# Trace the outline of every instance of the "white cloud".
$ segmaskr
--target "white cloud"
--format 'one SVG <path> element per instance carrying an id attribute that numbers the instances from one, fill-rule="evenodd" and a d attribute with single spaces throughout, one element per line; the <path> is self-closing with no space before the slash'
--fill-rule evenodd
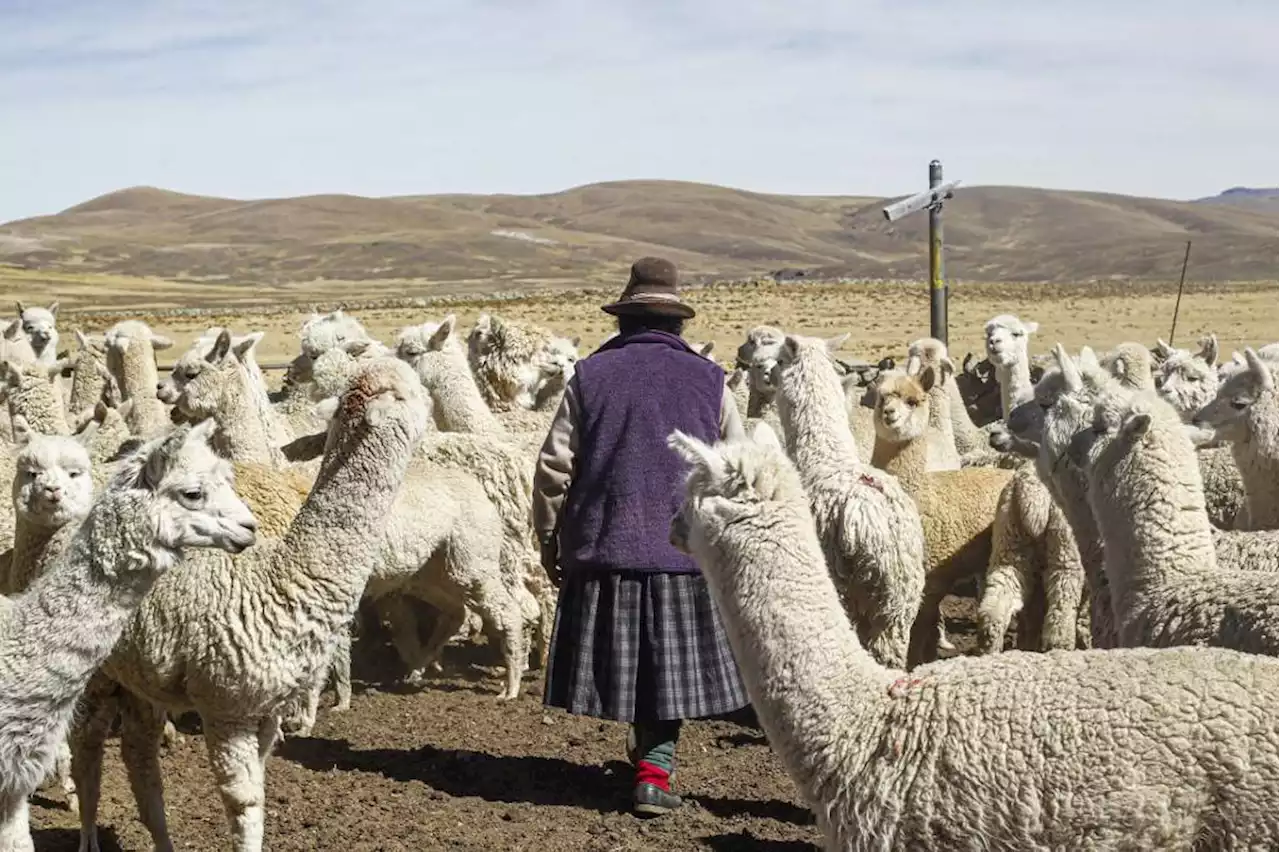
<path id="1" fill-rule="evenodd" d="M 1232 184 L 1277 184 L 1277 5 L 1266 0 L 1009 3 L 997 0 L 944 4 L 922 0 L 614 0 L 530 0 L 523 2 L 376 0 L 360 4 L 307 0 L 188 2 L 177 0 L 12 0 L 0 7 L 0 161 L 0 220 L 49 212 L 125 185 L 148 184 L 201 193 L 254 197 L 324 192 L 379 194 L 550 191 L 595 180 L 640 177 L 691 179 L 767 191 L 869 194 L 905 193 L 922 183 L 926 161 L 935 156 L 967 184 L 1025 184 L 1183 197 L 1211 194 Z"/>

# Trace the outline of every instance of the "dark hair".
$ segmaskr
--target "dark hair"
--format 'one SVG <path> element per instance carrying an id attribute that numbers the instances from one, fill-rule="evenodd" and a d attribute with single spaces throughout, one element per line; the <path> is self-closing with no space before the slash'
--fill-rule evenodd
<path id="1" fill-rule="evenodd" d="M 658 331 L 673 334 L 678 336 L 682 335 L 685 323 L 685 318 L 648 314 L 619 314 L 616 319 L 619 333 L 623 335 L 644 331 Z"/>

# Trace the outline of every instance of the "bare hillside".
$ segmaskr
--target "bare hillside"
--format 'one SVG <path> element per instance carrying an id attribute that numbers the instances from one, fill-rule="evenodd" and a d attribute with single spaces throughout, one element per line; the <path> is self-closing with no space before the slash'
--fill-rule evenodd
<path id="1" fill-rule="evenodd" d="M 613 281 L 640 254 L 661 253 L 674 258 L 691 278 L 751 278 L 786 268 L 814 275 L 872 278 L 924 277 L 926 218 L 921 214 L 891 225 L 879 213 L 885 199 L 770 195 L 702 184 L 662 181 L 598 183 L 548 195 L 449 195 L 370 198 L 336 195 L 247 201 L 186 195 L 143 186 L 114 192 L 52 215 L 0 225 L 0 263 L 26 280 L 102 274 L 215 288 L 293 289 L 306 282 L 362 282 L 362 289 L 411 280 L 435 292 L 480 292 Z M 1194 240 L 1191 277 L 1201 281 L 1276 278 L 1277 216 L 1273 209 L 1014 187 L 962 187 L 946 209 L 947 276 L 959 280 L 1066 282 L 1094 279 L 1168 279 L 1176 276 L 1186 239 Z"/>

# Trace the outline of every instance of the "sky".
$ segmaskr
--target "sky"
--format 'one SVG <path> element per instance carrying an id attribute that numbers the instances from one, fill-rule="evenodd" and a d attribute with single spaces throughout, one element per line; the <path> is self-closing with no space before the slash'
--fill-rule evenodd
<path id="1" fill-rule="evenodd" d="M 1272 0 L 643 0 L 0 0 L 0 221 L 58 211 L 97 195 L 136 184 L 239 199 L 339 192 L 375 196 L 445 192 L 547 193 L 595 181 L 646 178 L 691 180 L 769 192 L 895 196 L 924 189 L 933 157 L 966 185 L 1023 185 L 1181 198 L 1208 196 L 1234 185 L 1275 186 L 1278 181 L 1280 77 L 1278 4 Z"/>

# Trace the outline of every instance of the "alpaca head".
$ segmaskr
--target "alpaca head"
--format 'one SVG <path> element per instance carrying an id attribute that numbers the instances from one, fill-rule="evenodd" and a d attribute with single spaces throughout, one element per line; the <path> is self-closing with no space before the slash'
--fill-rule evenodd
<path id="1" fill-rule="evenodd" d="M 685 496 L 681 507 L 672 520 L 670 531 L 670 543 L 681 551 L 697 556 L 704 554 L 726 526 L 735 521 L 758 513 L 764 503 L 789 503 L 807 510 L 807 501 L 798 473 L 781 448 L 777 437 L 767 425 L 759 424 L 746 439 L 708 444 L 677 430 L 668 437 L 668 446 L 690 466 L 685 481 Z"/>
<path id="2" fill-rule="evenodd" d="M 985 342 L 987 357 L 994 366 L 1005 368 L 1009 368 L 1019 363 L 1029 363 L 1028 349 L 1029 337 L 1038 330 L 1038 322 L 1024 322 L 1012 315 L 999 315 L 988 321 L 985 326 Z"/>
<path id="3" fill-rule="evenodd" d="M 1154 384 L 1159 394 L 1176 409 L 1185 421 L 1190 421 L 1200 409 L 1209 404 L 1216 394 L 1220 381 L 1220 375 L 1217 367 L 1218 347 L 1216 336 L 1210 334 L 1201 340 L 1200 350 L 1194 354 L 1176 349 L 1160 363 L 1155 371 Z"/>
<path id="4" fill-rule="evenodd" d="M 786 334 L 776 326 L 760 325 L 749 330 L 744 343 L 739 346 L 736 355 L 736 366 L 740 369 L 744 370 L 749 389 L 760 396 L 766 402 L 772 401 L 775 390 L 772 372 L 776 362 L 777 352 Z"/>
<path id="5" fill-rule="evenodd" d="M 1134 390 L 1151 390 L 1154 386 L 1152 371 L 1152 356 L 1148 348 L 1139 343 L 1126 342 L 1120 344 L 1100 360 L 1100 365 L 1124 387 Z"/>
<path id="6" fill-rule="evenodd" d="M 197 421 L 215 415 L 229 386 L 240 378 L 239 368 L 251 355 L 253 349 L 263 337 L 262 331 L 234 339 L 227 329 L 221 329 L 211 345 L 205 346 L 204 337 L 176 362 L 168 377 L 159 383 L 156 395 L 161 401 L 172 405 L 185 417 Z"/>
<path id="7" fill-rule="evenodd" d="M 1246 442 L 1251 434 L 1251 417 L 1254 407 L 1277 396 L 1277 368 L 1275 362 L 1262 358 L 1253 348 L 1246 348 L 1243 355 L 1244 367 L 1230 371 L 1221 382 L 1213 399 L 1194 415 L 1193 422 L 1197 427 L 1213 429 L 1219 440 L 1230 442 Z"/>
<path id="8" fill-rule="evenodd" d="M 143 492 L 152 503 L 156 529 L 156 546 L 174 556 L 185 547 L 214 547 L 233 553 L 241 552 L 255 543 L 257 522 L 250 510 L 233 489 L 233 465 L 215 453 L 209 442 L 216 425 L 211 419 L 198 424 L 179 426 L 166 435 L 143 444 L 119 463 L 116 473 L 107 487 L 111 492 Z"/>
<path id="9" fill-rule="evenodd" d="M 44 360 L 56 354 L 59 336 L 56 325 L 56 319 L 59 303 L 55 301 L 47 308 L 36 306 L 27 307 L 19 300 L 17 307 L 23 333 L 30 343 L 36 357 Z"/>
<path id="10" fill-rule="evenodd" d="M 954 362 L 950 359 L 946 344 L 936 338 L 921 338 L 908 345 L 908 357 L 905 370 L 908 375 L 918 375 L 925 366 L 932 367 L 941 378 L 938 386 L 944 386 L 949 379 L 955 375 L 956 369 Z"/>
<path id="11" fill-rule="evenodd" d="M 925 366 L 917 377 L 894 370 L 883 374 L 877 380 L 874 424 L 877 437 L 894 444 L 907 443 L 923 437 L 927 429 L 930 409 L 929 392 L 935 384 L 935 372 L 933 367 Z"/>
<path id="12" fill-rule="evenodd" d="M 123 389 L 132 395 L 137 390 L 127 387 L 127 379 L 130 374 L 135 374 L 141 364 L 155 365 L 155 352 L 171 348 L 174 341 L 152 331 L 148 325 L 138 320 L 121 321 L 104 333 L 107 366 L 112 375 L 121 383 Z M 135 365 L 132 370 L 125 366 L 130 363 Z"/>
<path id="13" fill-rule="evenodd" d="M 303 354 L 314 359 L 329 350 L 351 342 L 371 339 L 359 320 L 339 309 L 323 315 L 313 311 L 301 327 L 299 333 L 300 347 Z"/>
<path id="14" fill-rule="evenodd" d="M 16 473 L 12 490 L 13 507 L 18 518 L 24 522 L 48 528 L 57 528 L 84 517 L 88 513 L 93 497 L 90 457 L 84 447 L 72 437 L 44 435 L 30 431 L 24 418 L 16 417 L 12 424 L 18 452 L 15 461 Z"/>
<path id="15" fill-rule="evenodd" d="M 1021 439 L 1038 443 L 1041 449 L 1036 463 L 1043 479 L 1050 480 L 1064 459 L 1073 439 L 1081 432 L 1090 428 L 1094 413 L 1094 404 L 1099 394 L 1114 385 L 1114 381 L 1100 366 L 1092 350 L 1086 346 L 1078 359 L 1074 359 L 1058 343 L 1053 350 L 1055 366 L 1049 368 L 1037 383 L 1032 399 L 1014 408 L 1007 422 L 1010 431 Z"/>
<path id="16" fill-rule="evenodd" d="M 413 368 L 403 361 L 391 356 L 382 356 L 366 360 L 353 360 L 347 365 L 339 392 L 320 401 L 316 407 L 316 416 L 327 424 L 325 442 L 325 464 L 342 463 L 343 447 L 358 441 L 371 430 L 400 435 L 408 447 L 415 446 L 432 423 L 431 399 Z"/>
<path id="17" fill-rule="evenodd" d="M 555 336 L 547 340 L 537 353 L 536 364 L 540 374 L 545 380 L 560 382 L 565 385 L 572 378 L 579 355 L 577 347 L 580 341 L 580 337 L 568 338 Z M 709 353 L 711 344 L 707 344 L 707 352 L 699 353 L 705 356 Z"/>
<path id="18" fill-rule="evenodd" d="M 463 349 L 455 333 L 457 320 L 455 314 L 449 314 L 439 323 L 426 322 L 420 325 L 404 327 L 399 333 L 396 340 L 395 353 L 397 357 L 415 366 L 426 353 L 444 351 L 462 353 Z"/>
<path id="19" fill-rule="evenodd" d="M 1116 474 L 1123 476 L 1127 459 L 1147 445 L 1153 433 L 1167 423 L 1176 423 L 1175 435 L 1185 442 L 1190 451 L 1190 440 L 1185 436 L 1180 422 L 1166 404 L 1157 397 L 1131 391 L 1119 385 L 1114 385 L 1098 395 L 1094 402 L 1089 425 L 1076 434 L 1069 444 L 1067 455 L 1069 461 L 1091 478 Z"/>

